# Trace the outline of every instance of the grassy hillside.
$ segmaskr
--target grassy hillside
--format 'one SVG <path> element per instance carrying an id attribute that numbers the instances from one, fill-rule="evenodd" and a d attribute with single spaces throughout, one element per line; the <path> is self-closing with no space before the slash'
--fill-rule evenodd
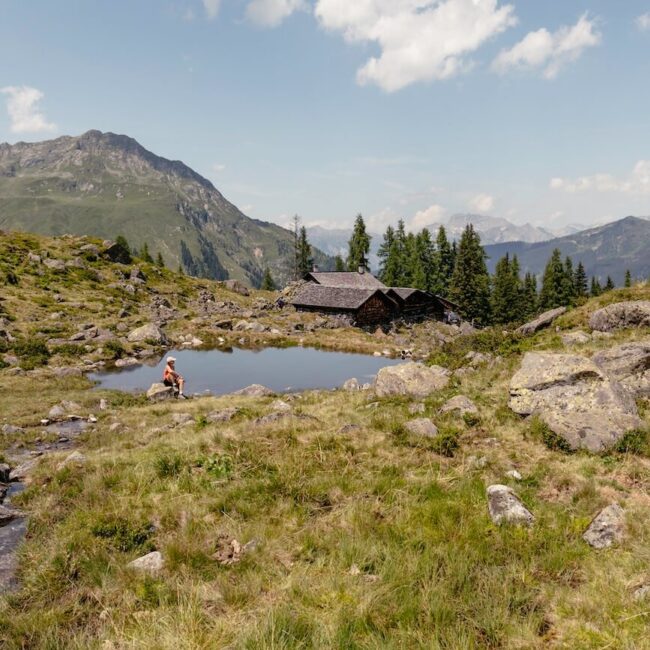
<path id="1" fill-rule="evenodd" d="M 0 145 L 0 228 L 52 235 L 70 234 L 87 235 L 111 239 L 122 233 L 137 248 L 146 242 L 155 256 L 159 251 L 171 269 L 181 265 L 188 273 L 214 279 L 236 278 L 257 286 L 267 265 L 278 282 L 286 282 L 290 275 L 292 236 L 288 231 L 273 224 L 249 218 L 222 196 L 210 182 L 179 162 L 167 160 L 154 155 L 126 136 L 91 131 L 79 137 L 64 137 L 43 143 Z M 326 268 L 329 263 L 328 258 L 317 252 L 317 261 Z"/>
<path id="2" fill-rule="evenodd" d="M 426 324 L 381 338 L 351 331 L 317 330 L 308 341 L 335 338 L 370 348 L 401 346 L 408 335 L 431 346 L 431 361 L 462 369 L 445 389 L 420 400 L 403 397 L 379 398 L 368 392 L 315 391 L 283 397 L 291 414 L 262 420 L 280 408 L 273 397 L 214 397 L 159 404 L 119 392 L 92 390 L 86 378 L 56 374 L 66 357 L 52 356 L 48 364 L 23 373 L 0 369 L 0 422 L 25 429 L 2 437 L 5 458 L 26 460 L 49 439 L 37 423 L 60 400 L 74 400 L 82 413 L 95 413 L 99 422 L 77 439 L 83 460 L 61 465 L 71 450 L 48 452 L 37 458 L 27 489 L 12 501 L 30 515 L 28 536 L 20 554 L 18 591 L 0 598 L 0 646 L 8 648 L 502 648 L 646 648 L 648 601 L 634 598 L 637 588 L 650 582 L 648 563 L 650 464 L 647 436 L 640 434 L 633 452 L 616 451 L 602 456 L 563 453 L 547 446 L 538 425 L 513 414 L 507 407 L 508 383 L 525 350 L 563 350 L 560 333 L 586 327 L 589 315 L 598 306 L 624 299 L 650 299 L 650 287 L 612 291 L 563 316 L 557 327 L 526 339 L 494 329 L 436 344 Z M 23 337 L 48 336 L 43 327 L 75 328 L 90 315 L 107 327 L 118 327 L 118 310 L 127 305 L 129 327 L 145 316 L 151 288 L 185 313 L 169 325 L 172 333 L 203 326 L 191 300 L 204 288 L 236 302 L 243 311 L 266 293 L 240 298 L 207 281 L 201 282 L 144 266 L 148 288 L 138 288 L 139 309 L 105 284 L 121 267 L 100 261 L 88 264 L 106 280 L 92 280 L 77 270 L 39 275 L 26 267 L 25 248 L 64 257 L 79 246 L 79 240 L 29 238 L 0 240 L 0 271 L 7 280 L 15 272 L 19 285 L 3 285 L 1 305 L 9 316 L 9 329 Z M 487 513 L 485 486 L 495 483 L 510 484 L 537 518 L 530 529 L 493 525 Z M 595 552 L 580 537 L 594 514 L 614 500 L 625 507 L 628 531 L 622 545 Z M 625 340 L 648 339 L 650 330 L 622 330 L 609 339 L 594 339 L 571 350 L 584 355 Z M 474 400 L 480 413 L 464 417 L 439 412 L 445 400 L 460 393 Z M 149 576 L 126 567 L 130 561 L 152 550 L 161 551 L 165 567 Z M 432 417 L 440 432 L 434 439 L 414 436 L 404 426 L 411 418 Z M 284 329 L 304 316 L 270 311 L 259 319 Z M 492 356 L 469 372 L 465 353 L 474 350 Z M 237 408 L 229 421 L 210 422 L 210 413 Z M 650 425 L 650 408 L 639 402 L 646 423 Z M 507 475 L 516 468 L 520 481 Z M 22 285 L 30 299 L 19 297 Z"/>

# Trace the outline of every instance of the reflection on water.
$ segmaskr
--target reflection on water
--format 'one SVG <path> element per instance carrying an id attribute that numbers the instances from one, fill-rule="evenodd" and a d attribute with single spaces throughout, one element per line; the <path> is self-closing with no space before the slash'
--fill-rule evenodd
<path id="1" fill-rule="evenodd" d="M 278 392 L 311 389 L 339 387 L 347 378 L 356 377 L 360 383 L 371 382 L 380 368 L 401 362 L 396 360 L 366 355 L 324 351 L 308 348 L 296 347 L 292 348 L 266 348 L 259 350 L 181 350 L 168 352 L 177 359 L 176 369 L 186 380 L 186 393 L 211 392 L 215 394 L 226 394 L 255 383 L 264 385 Z M 94 374 L 90 378 L 100 382 L 101 388 L 127 390 L 146 390 L 152 383 L 161 381 L 165 361 L 163 356 L 154 366 L 150 358 L 148 364 Z"/>

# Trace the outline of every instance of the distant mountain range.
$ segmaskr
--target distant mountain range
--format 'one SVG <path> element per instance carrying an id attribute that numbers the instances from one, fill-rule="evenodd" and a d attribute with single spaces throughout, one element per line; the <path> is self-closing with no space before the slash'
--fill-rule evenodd
<path id="1" fill-rule="evenodd" d="M 293 234 L 275 224 L 249 218 L 230 202 L 207 180 L 181 162 L 168 160 L 151 153 L 129 136 L 91 131 L 77 137 L 66 136 L 39 143 L 0 144 L 0 229 L 23 230 L 49 235 L 86 234 L 112 239 L 123 234 L 132 246 L 139 247 L 146 242 L 152 254 L 161 253 L 167 265 L 176 269 L 180 263 L 189 274 L 217 279 L 236 278 L 258 286 L 265 268 L 269 267 L 276 280 L 283 281 L 289 279 Z M 326 269 L 331 261 L 316 250 L 316 261 Z"/>
<path id="2" fill-rule="evenodd" d="M 650 220 L 631 216 L 608 224 L 544 242 L 532 243 L 520 242 L 509 242 L 485 246 L 488 257 L 488 269 L 493 272 L 497 261 L 507 253 L 518 256 L 523 273 L 529 271 L 535 274 L 541 274 L 554 249 L 558 248 L 563 256 L 570 255 L 575 265 L 581 260 L 588 275 L 593 275 L 604 281 L 609 274 L 618 286 L 622 285 L 626 270 L 630 269 L 633 279 L 645 279 L 650 277 Z"/>

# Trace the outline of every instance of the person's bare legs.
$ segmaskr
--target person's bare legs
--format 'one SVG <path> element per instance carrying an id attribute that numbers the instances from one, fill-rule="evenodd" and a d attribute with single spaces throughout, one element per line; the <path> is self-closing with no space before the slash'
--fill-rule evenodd
<path id="1" fill-rule="evenodd" d="M 183 393 L 185 381 L 182 377 L 178 379 L 178 381 L 179 397 L 183 396 L 184 398 L 184 391 Z"/>

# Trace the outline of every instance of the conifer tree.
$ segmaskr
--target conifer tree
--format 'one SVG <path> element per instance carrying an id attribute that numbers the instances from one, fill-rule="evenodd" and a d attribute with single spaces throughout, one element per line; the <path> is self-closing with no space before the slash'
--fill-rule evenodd
<path id="1" fill-rule="evenodd" d="M 479 325 L 487 325 L 490 321 L 490 280 L 485 261 L 486 256 L 483 248 L 480 243 L 480 238 L 474 229 L 473 225 L 469 224 L 464 231 L 458 246 L 454 270 L 451 279 L 449 290 L 449 298 L 458 304 L 463 317 Z"/>
<path id="2" fill-rule="evenodd" d="M 275 283 L 268 267 L 265 270 L 261 285 L 261 290 L 270 291 L 275 291 L 276 287 Z"/>
<path id="3" fill-rule="evenodd" d="M 131 263 L 132 259 L 132 254 L 131 249 L 126 239 L 123 235 L 118 235 L 116 239 L 116 244 L 122 248 L 124 253 L 126 263 Z"/>
<path id="4" fill-rule="evenodd" d="M 518 301 L 517 287 L 514 281 L 510 259 L 508 253 L 497 262 L 494 275 L 492 281 L 491 306 L 493 322 L 497 324 L 504 324 L 509 323 L 515 320 Z"/>
<path id="5" fill-rule="evenodd" d="M 615 285 L 611 277 L 608 274 L 605 287 L 605 291 L 610 291 L 614 289 Z"/>
<path id="6" fill-rule="evenodd" d="M 598 296 L 602 294 L 602 289 L 600 283 L 596 277 L 592 276 L 591 282 L 590 293 L 591 296 L 594 297 Z"/>
<path id="7" fill-rule="evenodd" d="M 543 277 L 539 300 L 539 309 L 543 311 L 567 305 L 567 294 L 566 296 L 567 284 L 565 270 L 562 262 L 560 250 L 555 248 L 546 266 Z"/>
<path id="8" fill-rule="evenodd" d="M 526 319 L 535 315 L 538 310 L 537 277 L 529 272 L 525 276 L 522 291 L 522 319 Z"/>
<path id="9" fill-rule="evenodd" d="M 628 269 L 625 274 L 624 287 L 628 288 L 632 286 L 632 279 L 630 270 Z"/>
<path id="10" fill-rule="evenodd" d="M 454 268 L 454 255 L 450 244 L 447 238 L 445 227 L 441 225 L 438 230 L 436 241 L 436 254 L 437 258 L 436 269 L 436 278 L 432 288 L 433 292 L 444 297 L 448 294 L 449 285 Z"/>
<path id="11" fill-rule="evenodd" d="M 436 270 L 437 257 L 434 244 L 431 238 L 431 235 L 428 229 L 424 228 L 416 237 L 416 248 L 422 271 L 422 280 L 421 284 L 414 284 L 415 288 L 431 291 L 434 285 L 437 273 Z"/>
<path id="12" fill-rule="evenodd" d="M 165 264 L 161 253 L 159 252 L 158 252 L 156 260 L 156 265 L 161 268 L 164 268 Z"/>
<path id="13" fill-rule="evenodd" d="M 574 276 L 574 286 L 577 299 L 578 298 L 582 298 L 587 297 L 589 288 L 586 274 L 583 263 L 580 261 L 577 266 Z"/>
<path id="14" fill-rule="evenodd" d="M 334 259 L 335 265 L 335 271 L 338 272 L 343 272 L 347 269 L 345 269 L 345 264 L 341 255 L 336 255 Z"/>
<path id="15" fill-rule="evenodd" d="M 349 248 L 347 264 L 349 271 L 355 271 L 361 268 L 368 269 L 368 255 L 370 248 L 370 243 L 371 237 L 367 234 L 364 220 L 361 214 L 357 214 L 352 235 L 349 241 Z"/>
<path id="16" fill-rule="evenodd" d="M 311 253 L 311 246 L 308 241 L 306 228 L 302 226 L 299 232 L 297 246 L 297 264 L 298 278 L 302 278 L 313 269 L 313 261 Z"/>
<path id="17" fill-rule="evenodd" d="M 406 258 L 406 235 L 404 222 L 400 218 L 396 229 L 394 230 L 391 245 L 389 251 L 385 269 L 385 279 L 381 280 L 388 286 L 400 287 L 407 286 L 406 283 L 407 272 L 406 267 L 407 263 Z"/>
<path id="18" fill-rule="evenodd" d="M 139 256 L 144 262 L 153 264 L 154 261 L 149 251 L 148 244 L 145 242 L 140 249 Z"/>
<path id="19" fill-rule="evenodd" d="M 379 266 L 379 279 L 388 286 L 392 286 L 391 285 L 387 278 L 387 269 L 389 266 L 389 260 L 395 235 L 393 227 L 389 225 L 386 230 L 383 236 L 383 240 L 378 250 Z"/>
<path id="20" fill-rule="evenodd" d="M 573 304 L 577 296 L 577 292 L 575 284 L 575 276 L 572 259 L 567 254 L 564 264 L 564 286 L 563 297 L 566 305 Z"/>

